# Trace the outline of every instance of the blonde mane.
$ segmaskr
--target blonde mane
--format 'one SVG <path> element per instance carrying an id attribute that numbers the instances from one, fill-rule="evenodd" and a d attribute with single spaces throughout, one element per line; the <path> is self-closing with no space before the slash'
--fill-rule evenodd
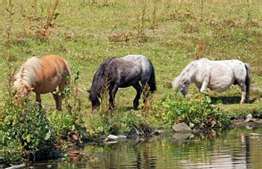
<path id="1" fill-rule="evenodd" d="M 14 88 L 19 89 L 21 87 L 26 84 L 30 86 L 32 86 L 35 82 L 37 78 L 36 79 L 36 74 L 37 70 L 41 69 L 41 65 L 40 60 L 38 57 L 33 57 L 29 59 L 21 66 L 21 67 L 17 74 L 15 76 Z"/>

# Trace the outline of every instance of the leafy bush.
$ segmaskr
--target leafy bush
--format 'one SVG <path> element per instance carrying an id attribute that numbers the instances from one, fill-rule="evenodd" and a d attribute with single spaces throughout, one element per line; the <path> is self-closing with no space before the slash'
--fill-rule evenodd
<path id="1" fill-rule="evenodd" d="M 37 106 L 33 105 L 31 102 L 27 101 L 27 102 L 23 107 L 19 107 L 8 101 L 4 109 L 3 115 L 3 119 L 0 125 L 0 130 L 3 136 L 1 142 L 4 145 L 9 146 L 7 145 L 13 141 L 11 140 L 15 140 L 18 142 L 15 144 L 19 144 L 22 146 L 23 150 L 32 151 L 34 152 L 49 148 L 54 144 L 54 133 L 52 128 L 49 123 L 48 119 L 47 119 L 44 111 Z"/>
<path id="2" fill-rule="evenodd" d="M 111 121 L 111 124 L 113 132 L 123 133 L 127 133 L 131 131 L 132 129 L 137 128 L 138 128 L 139 125 L 144 123 L 143 116 L 142 118 L 141 113 L 133 111 L 129 111 L 125 112 L 117 112 L 113 117 Z"/>
<path id="3" fill-rule="evenodd" d="M 11 139 L 8 135 L 7 133 L 2 130 L 1 130 L 3 125 L 4 124 L 0 123 L 0 157 L 3 157 L 5 163 L 7 164 L 15 162 L 20 162 L 22 159 L 22 147 L 18 140 Z"/>
<path id="4" fill-rule="evenodd" d="M 179 96 L 167 96 L 162 102 L 161 100 L 160 106 L 163 106 L 164 110 L 160 115 L 163 120 L 165 124 L 172 125 L 177 122 L 183 121 L 184 122 L 195 128 L 215 128 L 226 127 L 230 124 L 230 120 L 228 116 L 226 116 L 223 112 L 213 105 L 211 103 L 211 99 L 207 96 L 201 97 L 198 99 L 194 99 L 190 100 Z"/>
<path id="5" fill-rule="evenodd" d="M 64 107 L 64 111 L 62 112 L 52 111 L 54 112 L 49 113 L 49 120 L 55 131 L 57 138 L 67 138 L 70 134 L 74 134 L 78 136 L 79 141 L 83 141 L 87 139 L 87 135 L 86 130 L 84 126 L 84 122 L 81 116 L 83 113 L 81 110 L 82 105 L 79 86 L 78 81 L 80 77 L 80 73 L 77 66 L 75 65 L 74 65 L 71 70 L 71 76 L 69 85 L 67 86 L 62 94 L 64 97 L 64 101 L 65 103 L 63 107 Z M 76 141 L 78 140 L 73 140 Z"/>
<path id="6" fill-rule="evenodd" d="M 88 122 L 88 130 L 89 134 L 93 137 L 96 137 L 100 135 L 115 134 L 121 134 L 130 132 L 132 129 L 136 128 L 141 124 L 143 123 L 143 119 L 139 112 L 128 111 L 120 112 L 116 111 L 111 115 L 113 116 L 106 116 L 102 114 L 94 114 L 89 117 Z"/>
<path id="7" fill-rule="evenodd" d="M 99 114 L 94 114 L 90 116 L 89 115 L 87 122 L 88 120 L 87 125 L 87 129 L 90 136 L 94 138 L 94 137 L 98 137 L 100 135 L 108 134 L 110 130 L 110 125 L 108 121 L 108 118 L 105 116 L 103 116 Z"/>
<path id="8" fill-rule="evenodd" d="M 48 118 L 49 118 L 50 123 L 54 129 L 57 139 L 61 138 L 65 138 L 69 136 L 71 132 L 72 133 L 77 134 L 79 137 L 79 141 L 83 141 L 88 138 L 85 137 L 87 137 L 86 130 L 83 123 L 84 123 L 78 115 L 79 114 L 67 112 L 59 112 L 55 111 L 51 113 L 50 113 Z"/>

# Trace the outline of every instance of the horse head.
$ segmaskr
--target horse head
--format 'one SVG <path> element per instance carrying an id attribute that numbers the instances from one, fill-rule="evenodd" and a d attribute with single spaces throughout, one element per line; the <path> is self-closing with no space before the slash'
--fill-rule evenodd
<path id="1" fill-rule="evenodd" d="M 185 96 L 186 95 L 188 91 L 188 87 L 190 83 L 187 81 L 183 81 L 185 82 L 181 82 L 179 86 L 179 91 Z"/>
<path id="2" fill-rule="evenodd" d="M 178 92 L 178 91 L 182 93 L 184 96 L 186 95 L 188 91 L 188 87 L 190 84 L 189 80 L 185 79 L 181 79 L 179 76 L 173 81 L 172 82 L 172 88 Z"/>
<path id="3" fill-rule="evenodd" d="M 91 102 L 92 108 L 92 112 L 93 112 L 98 109 L 100 105 L 99 94 L 95 91 L 93 90 L 95 89 L 91 89 L 87 91 L 89 94 L 89 99 Z"/>
<path id="4" fill-rule="evenodd" d="M 17 103 L 20 103 L 21 102 L 23 98 L 27 97 L 32 90 L 33 92 L 33 89 L 28 83 L 21 80 L 15 80 L 13 87 L 14 91 L 14 98 Z"/>

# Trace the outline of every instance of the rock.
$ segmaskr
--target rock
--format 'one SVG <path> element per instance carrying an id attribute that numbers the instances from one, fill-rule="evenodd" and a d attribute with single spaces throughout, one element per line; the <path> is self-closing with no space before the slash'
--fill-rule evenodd
<path id="1" fill-rule="evenodd" d="M 124 135 L 114 135 L 110 134 L 110 136 L 109 134 L 105 140 L 106 142 L 113 141 L 125 140 L 127 137 Z"/>
<path id="2" fill-rule="evenodd" d="M 50 165 L 45 166 L 48 168 L 52 168 L 52 165 L 48 164 Z"/>
<path id="3" fill-rule="evenodd" d="M 193 134 L 189 133 L 175 133 L 173 136 L 173 141 L 172 139 L 173 143 L 178 144 L 182 144 L 186 142 L 186 141 L 191 139 L 195 136 Z"/>
<path id="4" fill-rule="evenodd" d="M 245 128 L 249 130 L 252 130 L 254 127 L 251 125 L 246 125 Z"/>
<path id="5" fill-rule="evenodd" d="M 172 128 L 175 132 L 186 133 L 192 132 L 191 128 L 185 123 L 183 121 L 182 123 L 174 124 L 172 127 Z"/>
<path id="6" fill-rule="evenodd" d="M 24 168 L 26 166 L 23 162 L 23 164 L 15 165 L 10 166 L 12 167 L 5 168 L 8 169 L 17 169 Z"/>
<path id="7" fill-rule="evenodd" d="M 253 117 L 252 114 L 248 114 L 246 117 L 245 122 L 249 122 L 253 121 Z"/>
<path id="8" fill-rule="evenodd" d="M 118 141 L 108 141 L 106 139 L 104 144 L 109 145 L 118 143 Z"/>
<path id="9" fill-rule="evenodd" d="M 190 122 L 189 125 L 190 128 L 194 128 L 195 126 L 195 124 Z"/>
<path id="10" fill-rule="evenodd" d="M 153 131 L 153 135 L 159 135 L 165 132 L 162 130 L 157 130 L 159 129 Z"/>
<path id="11" fill-rule="evenodd" d="M 257 133 L 251 133 L 248 135 L 253 136 L 261 136 L 261 134 Z"/>

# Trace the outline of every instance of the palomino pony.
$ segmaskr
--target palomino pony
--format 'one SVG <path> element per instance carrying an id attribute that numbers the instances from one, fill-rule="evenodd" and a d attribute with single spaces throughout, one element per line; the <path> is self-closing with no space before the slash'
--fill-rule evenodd
<path id="1" fill-rule="evenodd" d="M 185 67 L 178 77 L 172 82 L 172 86 L 175 90 L 179 89 L 179 90 L 183 95 L 187 94 L 188 87 L 191 83 L 195 83 L 200 92 L 204 93 L 208 88 L 212 90 L 218 91 L 220 92 L 224 91 L 229 88 L 232 84 L 240 86 L 242 93 L 240 104 L 248 101 L 250 86 L 250 68 L 248 64 L 244 63 L 239 60 L 230 60 L 212 61 L 206 58 L 202 58 L 192 62 Z"/>
<path id="2" fill-rule="evenodd" d="M 62 96 L 61 94 L 67 84 L 69 83 L 70 69 L 65 59 L 59 56 L 52 55 L 48 55 L 40 58 L 37 57 L 33 57 L 29 59 L 23 64 L 18 72 L 15 76 L 15 79 L 13 87 L 14 87 L 16 93 L 15 97 L 18 103 L 23 98 L 29 95 L 30 92 L 33 91 L 36 93 L 36 100 L 41 106 L 41 99 L 40 95 L 47 93 L 52 92 L 56 103 L 56 109 L 61 111 L 62 107 Z M 58 92 L 57 90 L 58 87 Z"/>
<path id="3" fill-rule="evenodd" d="M 156 89 L 156 85 L 154 68 L 150 60 L 148 60 L 145 56 L 141 55 L 128 55 L 123 57 L 117 58 L 111 58 L 104 61 L 99 67 L 94 76 L 91 88 L 89 92 L 90 93 L 89 98 L 92 104 L 92 111 L 96 109 L 96 108 L 100 106 L 100 101 L 102 93 L 104 88 L 107 88 L 109 93 L 109 108 L 110 110 L 114 108 L 114 99 L 118 88 L 123 88 L 131 86 L 134 87 L 137 93 L 133 102 L 133 106 L 136 110 L 139 105 L 139 100 L 145 86 L 145 85 L 149 85 L 149 90 L 153 93 Z"/>

